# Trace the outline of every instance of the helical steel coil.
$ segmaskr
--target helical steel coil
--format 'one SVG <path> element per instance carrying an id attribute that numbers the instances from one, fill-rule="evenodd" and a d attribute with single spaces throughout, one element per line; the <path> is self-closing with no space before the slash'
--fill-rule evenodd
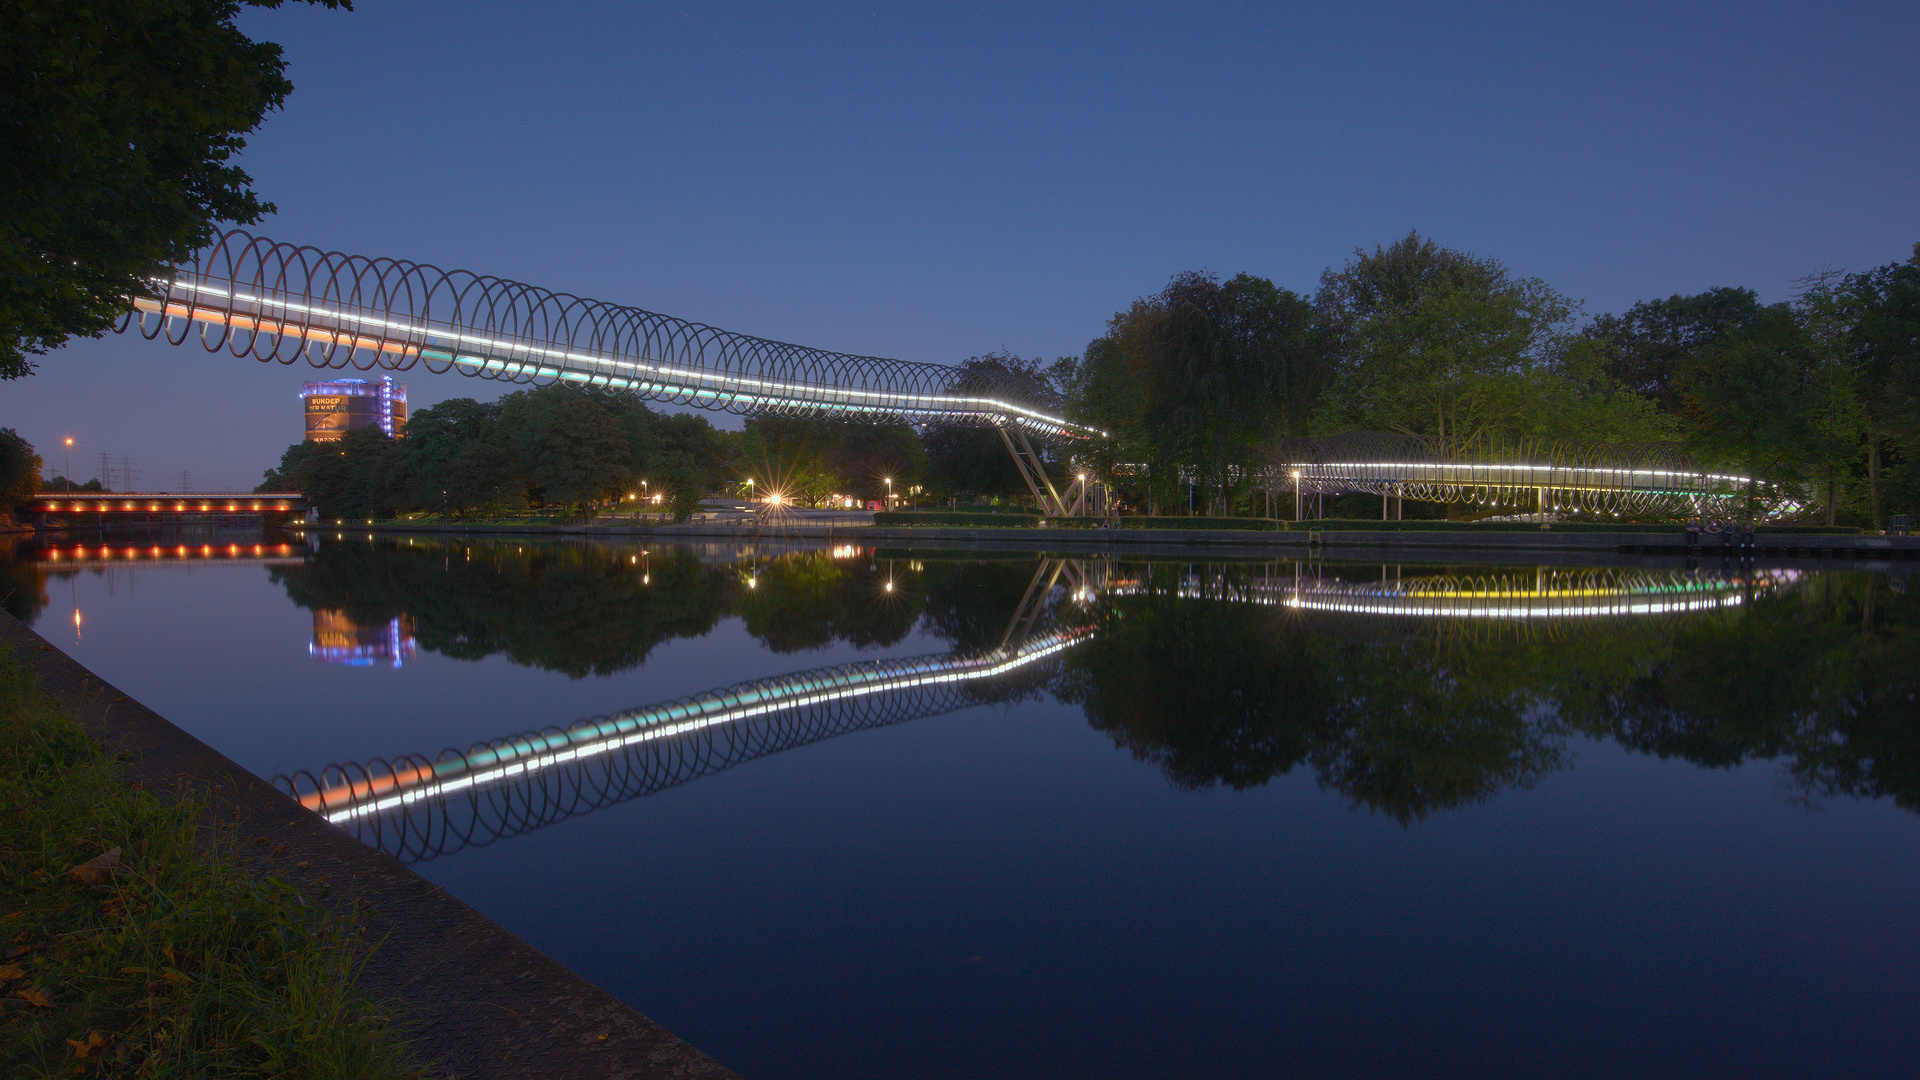
<path id="1" fill-rule="evenodd" d="M 522 384 L 562 382 L 627 391 L 650 400 L 735 413 L 863 422 L 1017 427 L 1033 437 L 1058 444 L 1084 441 L 1100 433 L 1062 419 L 1060 396 L 1037 381 L 1013 374 L 834 352 L 749 336 L 637 308 L 550 291 L 520 282 L 390 258 L 371 258 L 282 243 L 234 229 L 137 299 L 120 329 L 180 346 L 195 338 L 208 350 L 243 358 L 332 369 L 449 372 Z"/>

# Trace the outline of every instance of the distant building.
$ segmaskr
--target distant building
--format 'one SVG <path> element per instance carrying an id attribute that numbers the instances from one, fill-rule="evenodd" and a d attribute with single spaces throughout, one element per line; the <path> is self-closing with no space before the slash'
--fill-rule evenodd
<path id="1" fill-rule="evenodd" d="M 305 383 L 300 395 L 304 402 L 306 439 L 322 442 L 339 440 L 348 430 L 368 426 L 378 426 L 387 436 L 403 436 L 407 419 L 407 387 L 389 377 L 383 376 L 376 381 L 349 379 Z"/>

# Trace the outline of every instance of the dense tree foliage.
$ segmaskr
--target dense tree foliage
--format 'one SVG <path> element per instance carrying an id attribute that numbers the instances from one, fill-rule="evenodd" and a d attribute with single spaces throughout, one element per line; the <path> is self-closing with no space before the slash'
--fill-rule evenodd
<path id="1" fill-rule="evenodd" d="M 1672 418 L 1697 458 L 1781 484 L 1826 522 L 1883 527 L 1890 513 L 1913 512 L 1920 493 L 1915 451 L 1920 451 L 1920 244 L 1912 259 L 1854 274 L 1824 272 L 1805 278 L 1795 300 L 1764 306 L 1750 289 L 1724 288 L 1636 304 L 1624 314 L 1597 317 L 1584 334 L 1600 347 L 1607 373 Z"/>
<path id="2" fill-rule="evenodd" d="M 0 512 L 5 512 L 13 506 L 28 500 L 40 489 L 40 474 L 42 459 L 32 446 L 12 428 L 0 428 Z"/>
<path id="3" fill-rule="evenodd" d="M 302 442 L 287 449 L 278 468 L 268 471 L 258 490 L 302 491 L 325 518 L 383 517 L 408 510 L 467 515 L 560 504 L 586 514 L 656 493 L 681 521 L 697 508 L 700 498 L 721 486 L 737 455 L 735 440 L 697 416 L 655 413 L 633 395 L 556 385 L 511 393 L 492 403 L 456 398 L 412 414 L 404 438 L 390 439 L 374 427 L 356 428 L 334 443 Z"/>
<path id="4" fill-rule="evenodd" d="M 230 0 L 91 0 L 7 0 L 0 4 L 0 208 L 0 379 L 18 378 L 34 370 L 29 357 L 57 347 L 73 335 L 99 336 L 127 312 L 131 297 L 152 291 L 146 281 L 210 241 L 216 222 L 253 223 L 275 208 L 252 192 L 247 174 L 229 162 L 267 112 L 280 106 L 291 90 L 279 45 L 249 40 L 233 23 L 243 4 Z M 312 0 L 333 8 L 350 7 L 348 0 Z M 251 6 L 278 7 L 281 0 L 246 0 Z"/>
<path id="5" fill-rule="evenodd" d="M 1740 472 L 1778 487 L 1810 518 L 1877 527 L 1920 500 L 1920 257 L 1857 274 L 1823 273 L 1807 277 L 1794 301 L 1764 306 L 1752 289 L 1729 287 L 1642 303 L 1581 325 L 1579 307 L 1537 278 L 1517 277 L 1496 259 L 1459 252 L 1411 232 L 1325 272 L 1311 304 L 1256 277 L 1184 273 L 1114 317 L 1106 334 L 1047 373 L 1066 396 L 1068 417 L 1113 433 L 1078 459 L 1110 477 L 1129 505 L 1174 511 L 1246 512 L 1260 505 L 1232 481 L 1261 460 L 1260 447 L 1293 435 L 1375 430 L 1490 444 L 1518 439 L 1683 446 L 1704 467 Z M 1203 503 L 1168 497 L 1181 479 L 1195 479 L 1208 496 Z M 1143 472 L 1159 497 L 1150 501 Z"/>
<path id="6" fill-rule="evenodd" d="M 936 424 L 923 433 L 928 488 L 935 500 L 1031 503 L 1030 493 L 999 434 L 988 428 Z M 962 370 L 956 386 L 963 391 L 970 389 L 975 379 L 1010 376 L 1025 379 L 1051 391 L 1055 385 L 1038 358 L 1024 359 L 1005 350 L 967 358 L 956 365 Z M 1035 447 L 1045 454 L 1048 448 Z"/>
<path id="7" fill-rule="evenodd" d="M 1090 463 L 1108 470 L 1121 463 L 1142 466 L 1159 503 L 1171 501 L 1183 475 L 1208 477 L 1215 488 L 1231 499 L 1239 472 L 1257 463 L 1263 443 L 1277 436 L 1306 434 L 1311 407 L 1330 370 L 1330 338 L 1309 302 L 1265 279 L 1242 273 L 1224 283 L 1210 273 L 1190 272 L 1176 275 L 1160 293 L 1137 301 L 1110 321 L 1108 332 L 1075 361 L 1056 365 L 1053 376 L 1070 394 L 1070 417 L 1114 434 L 1111 444 L 1089 451 Z"/>
<path id="8" fill-rule="evenodd" d="M 834 494 L 864 503 L 892 493 L 905 496 L 922 483 L 926 452 L 919 434 L 906 425 L 860 425 L 775 416 L 749 418 L 743 434 L 738 468 L 742 490 L 758 498 L 776 494 L 793 504 L 819 508 Z"/>

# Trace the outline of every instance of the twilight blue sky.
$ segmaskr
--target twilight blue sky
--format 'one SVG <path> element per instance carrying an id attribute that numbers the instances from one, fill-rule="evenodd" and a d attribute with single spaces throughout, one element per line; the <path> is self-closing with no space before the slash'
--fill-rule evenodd
<path id="1" fill-rule="evenodd" d="M 295 6 L 245 15 L 248 33 L 284 44 L 296 93 L 253 137 L 241 163 L 280 212 L 255 229 L 277 239 L 458 267 L 661 311 L 752 334 L 865 354 L 947 363 L 996 348 L 1050 357 L 1080 351 L 1112 313 L 1184 269 L 1255 273 L 1310 293 L 1322 269 L 1413 229 L 1543 278 L 1597 315 L 1652 297 L 1736 284 L 1785 300 L 1795 278 L 1825 266 L 1858 270 L 1906 258 L 1920 234 L 1920 21 L 1911 2 L 1799 4 L 892 4 L 360 2 L 353 14 Z M 197 490 L 249 489 L 301 430 L 297 391 L 308 372 L 111 336 L 44 357 L 39 376 L 0 385 L 0 426 L 15 426 L 61 471 L 60 439 L 75 437 L 75 476 L 102 450 L 138 460 L 141 489 L 175 490 L 184 468 Z M 495 396 L 498 385 L 417 372 L 407 377 L 416 408 L 453 396 Z"/>

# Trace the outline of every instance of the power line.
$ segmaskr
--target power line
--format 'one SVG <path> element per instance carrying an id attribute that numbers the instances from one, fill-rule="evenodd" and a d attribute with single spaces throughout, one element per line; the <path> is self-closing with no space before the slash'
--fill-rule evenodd
<path id="1" fill-rule="evenodd" d="M 136 490 L 133 480 L 134 476 L 142 473 L 137 469 L 135 460 L 123 452 L 119 465 L 125 485 L 123 490 L 129 492 Z"/>

